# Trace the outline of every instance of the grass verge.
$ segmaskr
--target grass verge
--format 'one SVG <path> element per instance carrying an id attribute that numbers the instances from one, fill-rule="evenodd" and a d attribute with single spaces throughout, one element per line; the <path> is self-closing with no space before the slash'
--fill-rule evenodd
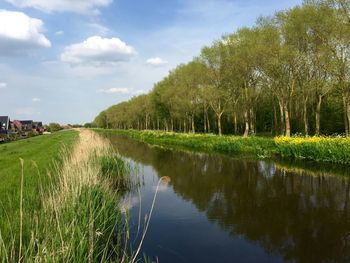
<path id="1" fill-rule="evenodd" d="M 343 164 L 350 164 L 350 138 L 310 137 L 306 138 L 298 137 L 278 137 L 274 138 L 258 137 L 250 137 L 246 138 L 235 136 L 224 136 L 197 134 L 186 134 L 166 132 L 150 131 L 124 130 L 112 130 L 94 129 L 99 132 L 114 133 L 128 136 L 132 138 L 152 144 L 171 147 L 180 147 L 193 150 L 198 150 L 212 152 L 216 152 L 233 155 L 252 156 L 260 158 L 267 158 L 278 157 L 310 160 L 320 162 L 325 162 Z"/>
<path id="2" fill-rule="evenodd" d="M 44 191 L 37 191 L 41 205 L 40 209 L 33 209 L 33 219 L 27 219 L 22 216 L 24 211 L 32 208 L 23 206 L 21 201 L 19 205 L 19 228 L 10 224 L 11 228 L 19 232 L 12 232 L 6 236 L 2 230 L 0 236 L 0 256 L 1 262 L 113 262 L 130 262 L 123 233 L 127 231 L 127 226 L 118 208 L 119 191 L 114 186 L 115 180 L 110 180 L 111 176 L 119 182 L 128 178 L 124 175 L 127 171 L 126 165 L 116 170 L 117 165 L 123 162 L 111 149 L 109 142 L 91 131 L 81 130 L 79 134 L 79 138 L 72 149 L 61 155 L 61 162 L 49 173 L 55 175 L 50 177 Z M 24 184 L 18 184 L 20 200 L 26 200 L 27 189 Z M 23 227 L 28 222 L 24 220 L 28 220 L 31 225 L 25 239 Z M 28 180 L 27 176 L 22 172 L 19 180 L 24 183 Z M 103 160 L 107 156 L 114 160 L 103 164 Z M 42 186 L 41 182 L 36 183 Z"/>
<path id="3" fill-rule="evenodd" d="M 20 221 L 21 179 L 22 169 L 20 159 L 23 160 L 24 179 L 23 182 L 23 211 L 22 218 L 25 223 L 22 230 L 23 240 L 28 241 L 31 237 L 31 231 L 35 226 L 35 222 L 38 216 L 37 212 L 43 208 L 41 196 L 47 194 L 48 189 L 54 179 L 53 174 L 47 175 L 47 172 L 53 168 L 54 162 L 58 168 L 61 164 L 61 151 L 64 146 L 68 153 L 78 136 L 77 131 L 65 131 L 46 136 L 41 136 L 13 142 L 0 145 L 0 182 L 0 229 L 2 237 L 7 244 L 19 238 Z"/>

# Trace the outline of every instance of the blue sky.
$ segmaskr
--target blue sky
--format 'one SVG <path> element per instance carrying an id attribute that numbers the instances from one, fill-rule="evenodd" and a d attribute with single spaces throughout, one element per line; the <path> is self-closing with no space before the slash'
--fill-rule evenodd
<path id="1" fill-rule="evenodd" d="M 46 122 L 75 123 L 83 123 L 91 121 L 102 110 L 110 106 L 152 89 L 154 83 L 162 79 L 177 64 L 187 62 L 199 54 L 200 50 L 204 45 L 208 45 L 225 33 L 234 32 L 238 27 L 254 25 L 257 18 L 262 15 L 271 15 L 276 11 L 292 7 L 301 4 L 302 0 L 162 0 L 0 0 L 0 115 L 9 115 L 14 119 L 34 119 Z"/>

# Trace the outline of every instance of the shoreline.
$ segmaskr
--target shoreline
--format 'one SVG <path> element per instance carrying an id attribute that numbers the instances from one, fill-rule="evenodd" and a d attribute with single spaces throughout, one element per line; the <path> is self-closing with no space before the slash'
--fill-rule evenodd
<path id="1" fill-rule="evenodd" d="M 123 130 L 105 129 L 92 129 L 98 132 L 125 135 L 131 138 L 154 145 L 177 148 L 183 148 L 196 151 L 213 152 L 225 154 L 232 156 L 240 155 L 244 157 L 252 157 L 260 159 L 271 159 L 280 158 L 284 159 L 288 158 L 297 160 L 314 161 L 318 163 L 324 163 L 341 165 L 350 164 L 350 138 L 334 137 L 277 137 L 273 138 L 261 137 L 249 137 L 245 138 L 237 136 L 221 136 L 210 134 L 195 134 L 154 131 Z"/>

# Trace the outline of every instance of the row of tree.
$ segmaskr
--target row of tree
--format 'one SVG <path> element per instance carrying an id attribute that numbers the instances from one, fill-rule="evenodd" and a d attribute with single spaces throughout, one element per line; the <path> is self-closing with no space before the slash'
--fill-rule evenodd
<path id="1" fill-rule="evenodd" d="M 305 0 L 303 5 L 279 12 L 271 17 L 260 17 L 253 28 L 242 28 L 232 34 L 226 35 L 209 46 L 203 48 L 200 55 L 187 64 L 180 65 L 170 72 L 168 76 L 156 84 L 150 93 L 135 97 L 130 100 L 111 107 L 98 115 L 94 121 L 95 126 L 106 128 L 133 129 L 160 129 L 170 131 L 195 132 L 209 132 L 242 134 L 246 136 L 257 133 L 283 134 L 290 137 L 291 133 L 315 134 L 350 133 L 350 0 Z"/>

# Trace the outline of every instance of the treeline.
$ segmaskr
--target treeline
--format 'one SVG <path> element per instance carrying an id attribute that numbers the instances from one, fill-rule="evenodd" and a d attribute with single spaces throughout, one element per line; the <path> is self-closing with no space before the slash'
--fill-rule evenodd
<path id="1" fill-rule="evenodd" d="M 135 97 L 130 100 L 111 107 L 98 115 L 94 121 L 95 126 L 105 128 L 130 129 L 153 129 L 170 131 L 239 134 L 246 136 L 257 133 L 281 134 L 289 137 L 291 133 L 316 134 L 314 135 L 341 133 L 350 134 L 350 4 L 350 0 L 306 0 L 302 5 L 277 13 L 271 17 L 260 17 L 253 28 L 241 28 L 232 34 L 226 35 L 209 46 L 202 49 L 200 55 L 187 64 L 182 64 L 173 70 L 147 94 Z"/>

